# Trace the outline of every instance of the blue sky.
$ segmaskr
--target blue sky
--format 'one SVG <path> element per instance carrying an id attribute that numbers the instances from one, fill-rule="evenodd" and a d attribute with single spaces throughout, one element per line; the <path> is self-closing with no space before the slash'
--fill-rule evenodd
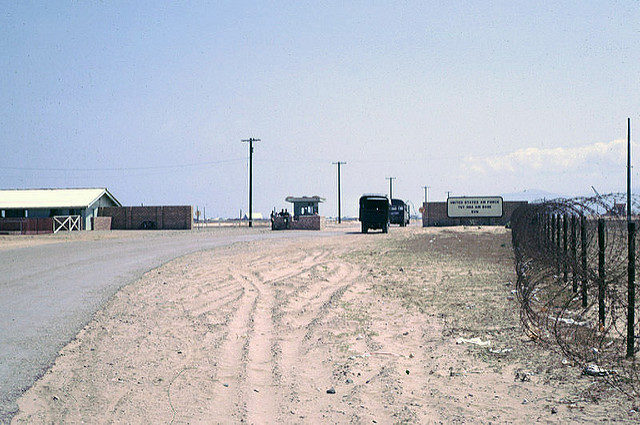
<path id="1" fill-rule="evenodd" d="M 247 207 L 247 146 L 239 140 L 258 136 L 254 159 L 254 210 L 266 213 L 273 207 L 283 208 L 286 195 L 318 195 L 328 198 L 321 210 L 322 215 L 336 215 L 336 170 L 333 161 L 347 161 L 342 171 L 344 213 L 354 215 L 360 193 L 388 191 L 387 176 L 395 176 L 394 194 L 418 204 L 424 196 L 422 186 L 429 185 L 431 199 L 444 199 L 447 190 L 456 195 L 492 195 L 536 188 L 567 195 L 589 193 L 591 184 L 602 193 L 624 190 L 624 144 L 627 116 L 640 123 L 640 3 L 636 1 L 602 2 L 338 2 L 56 2 L 3 2 L 0 6 L 0 128 L 0 188 L 107 186 L 123 204 L 188 204 L 206 206 L 208 216 L 235 216 Z"/>

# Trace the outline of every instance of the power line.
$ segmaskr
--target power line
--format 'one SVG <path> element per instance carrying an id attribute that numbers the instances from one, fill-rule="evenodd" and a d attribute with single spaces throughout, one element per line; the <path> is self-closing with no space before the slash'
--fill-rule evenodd
<path id="1" fill-rule="evenodd" d="M 36 171 L 79 172 L 120 171 L 176 169 L 194 167 L 214 165 L 244 161 L 250 158 L 244 157 L 242 158 L 233 158 L 214 161 L 209 161 L 171 165 L 146 166 L 136 167 L 96 167 L 80 168 L 76 167 L 72 168 L 46 167 L 26 167 L 0 166 L 1 170 Z M 411 158 L 385 159 L 381 160 L 369 159 L 371 160 L 358 159 L 348 161 L 355 164 L 397 163 L 422 162 L 426 160 L 422 157 L 413 157 Z M 327 159 L 315 159 L 301 158 L 299 159 L 286 160 L 278 159 L 258 160 L 259 163 L 284 163 L 326 163 Z M 495 157 L 495 155 L 454 155 L 450 156 L 430 156 L 426 158 L 428 161 L 450 160 L 463 158 L 470 159 L 478 159 Z"/>
<path id="2" fill-rule="evenodd" d="M 103 168 L 56 168 L 34 167 L 12 167 L 0 166 L 0 169 L 10 170 L 33 171 L 50 171 L 73 172 L 77 171 L 81 172 L 90 171 L 125 171 L 148 170 L 175 169 L 203 166 L 244 161 L 248 158 L 245 157 L 244 158 L 240 158 L 194 163 L 170 165 L 151 166 L 139 167 L 125 167 Z"/>

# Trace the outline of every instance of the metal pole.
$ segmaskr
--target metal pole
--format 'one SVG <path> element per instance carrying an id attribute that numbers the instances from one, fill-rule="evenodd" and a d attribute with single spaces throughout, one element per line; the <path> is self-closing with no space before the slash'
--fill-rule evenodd
<path id="1" fill-rule="evenodd" d="M 561 216 L 559 213 L 556 217 L 557 219 L 556 228 L 557 232 L 556 239 L 556 250 L 557 270 L 557 274 L 559 278 L 561 271 Z"/>
<path id="2" fill-rule="evenodd" d="M 563 214 L 562 224 L 563 228 L 563 247 L 562 251 L 563 259 L 562 257 L 563 269 L 563 282 L 566 283 L 568 282 L 568 241 L 568 222 L 566 214 Z"/>
<path id="3" fill-rule="evenodd" d="M 252 164 L 253 148 L 252 144 L 253 140 L 254 139 L 250 138 L 249 145 L 250 154 L 249 163 L 249 221 L 248 226 L 252 228 L 252 215 L 253 211 L 252 204 Z"/>
<path id="4" fill-rule="evenodd" d="M 635 356 L 635 337 L 634 332 L 635 310 L 635 246 L 636 226 L 636 222 L 629 222 L 628 225 L 628 300 L 627 323 L 627 350 L 626 357 L 631 358 Z"/>
<path id="5" fill-rule="evenodd" d="M 249 144 L 249 202 L 249 227 L 252 227 L 252 215 L 253 211 L 252 204 L 252 166 L 253 146 L 253 142 L 261 141 L 260 139 L 252 138 L 242 140 L 242 142 L 248 142 Z"/>
<path id="6" fill-rule="evenodd" d="M 577 294 L 577 236 L 576 232 L 577 228 L 577 219 L 576 215 L 571 214 L 571 257 L 572 279 L 572 291 Z"/>
<path id="7" fill-rule="evenodd" d="M 548 246 L 551 238 L 550 237 L 551 232 L 550 215 L 547 213 L 545 213 L 545 246 Z"/>
<path id="8" fill-rule="evenodd" d="M 599 322 L 603 327 L 605 324 L 605 239 L 605 224 L 604 219 L 600 218 L 598 221 L 598 302 Z"/>
<path id="9" fill-rule="evenodd" d="M 628 143 L 627 168 L 627 221 L 629 222 L 631 219 L 632 210 L 631 212 L 631 133 L 630 118 L 628 118 L 628 135 L 627 139 Z"/>
<path id="10" fill-rule="evenodd" d="M 581 216 L 580 219 L 581 246 L 581 272 L 582 276 L 581 283 L 582 307 L 586 308 L 588 304 L 587 293 L 587 281 L 588 277 L 587 268 L 587 251 L 586 220 L 585 216 Z"/>
<path id="11" fill-rule="evenodd" d="M 635 310 L 635 247 L 636 223 L 631 222 L 632 209 L 631 208 L 631 133 L 630 118 L 628 118 L 628 138 L 627 173 L 627 210 L 628 232 L 628 301 L 627 324 L 627 349 L 626 358 L 633 358 L 635 355 L 635 337 L 634 332 Z"/>
<path id="12" fill-rule="evenodd" d="M 341 165 L 339 161 L 337 165 L 338 177 L 338 223 L 341 223 L 341 202 L 340 183 L 340 167 Z"/>
<path id="13" fill-rule="evenodd" d="M 340 170 L 341 164 L 346 164 L 346 162 L 342 162 L 338 161 L 331 164 L 337 164 L 337 175 L 338 193 L 337 191 L 338 197 L 338 223 L 341 223 L 341 177 Z"/>

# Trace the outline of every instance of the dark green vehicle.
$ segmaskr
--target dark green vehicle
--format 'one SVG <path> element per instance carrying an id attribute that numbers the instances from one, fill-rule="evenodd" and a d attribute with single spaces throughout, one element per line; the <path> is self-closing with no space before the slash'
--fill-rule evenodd
<path id="1" fill-rule="evenodd" d="M 364 194 L 359 201 L 359 220 L 361 224 L 362 233 L 366 233 L 370 229 L 381 229 L 384 234 L 388 232 L 389 221 L 390 203 L 386 195 L 370 194 Z"/>
<path id="2" fill-rule="evenodd" d="M 410 209 L 409 205 L 400 199 L 391 199 L 390 222 L 392 224 L 399 224 L 401 228 L 409 224 L 410 220 Z"/>

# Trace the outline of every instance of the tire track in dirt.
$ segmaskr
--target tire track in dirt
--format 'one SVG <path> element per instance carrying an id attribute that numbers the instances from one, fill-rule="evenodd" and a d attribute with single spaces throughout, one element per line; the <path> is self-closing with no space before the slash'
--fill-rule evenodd
<path id="1" fill-rule="evenodd" d="M 286 322 L 277 321 L 278 333 L 287 336 L 280 339 L 277 362 L 279 369 L 283 371 L 282 388 L 288 392 L 281 399 L 280 414 L 285 417 L 314 422 L 326 421 L 329 408 L 328 401 L 321 396 L 331 385 L 332 370 L 329 362 L 318 360 L 327 357 L 322 351 L 322 342 L 323 332 L 316 334 L 318 327 L 325 322 L 330 315 L 330 310 L 335 307 L 346 291 L 353 283 L 359 274 L 357 269 L 347 263 L 337 262 L 332 256 L 326 263 L 316 264 L 313 269 L 313 279 L 309 280 L 304 276 L 292 282 L 287 291 L 281 291 L 277 316 L 287 318 Z M 305 414 L 299 415 L 302 410 Z"/>
<path id="2" fill-rule="evenodd" d="M 230 264 L 216 261 L 213 267 L 194 273 L 189 270 L 183 271 L 182 285 L 179 291 L 185 316 L 191 320 L 195 327 L 201 329 L 196 338 L 200 344 L 191 347 L 186 347 L 179 352 L 185 357 L 182 369 L 176 369 L 167 389 L 167 395 L 172 413 L 172 421 L 185 422 L 202 416 L 217 401 L 211 395 L 210 387 L 213 383 L 219 385 L 219 362 L 215 354 L 228 338 L 229 324 L 243 299 L 246 291 L 240 279 L 234 278 Z M 202 283 L 198 285 L 191 285 L 194 280 Z M 221 276 L 220 271 L 226 272 Z"/>
<path id="3" fill-rule="evenodd" d="M 210 417 L 215 421 L 223 421 L 231 417 L 235 421 L 240 421 L 245 417 L 246 411 L 243 388 L 239 385 L 245 378 L 246 353 L 245 355 L 249 328 L 256 305 L 258 295 L 256 290 L 241 280 L 242 294 L 238 301 L 234 310 L 228 317 L 223 329 L 224 335 L 216 354 L 217 361 L 216 370 L 216 377 L 223 388 L 219 397 L 210 405 L 211 410 Z"/>
<path id="4" fill-rule="evenodd" d="M 279 414 L 279 401 L 282 397 L 280 381 L 282 373 L 276 359 L 279 352 L 278 339 L 275 332 L 277 318 L 273 316 L 276 309 L 275 288 L 280 286 L 315 267 L 318 260 L 327 254 L 321 251 L 313 253 L 297 255 L 283 267 L 280 263 L 281 259 L 260 262 L 258 268 L 253 261 L 251 273 L 244 271 L 240 273 L 242 277 L 257 293 L 255 300 L 255 307 L 250 318 L 244 350 L 242 383 L 241 383 L 244 403 L 242 420 L 251 423 L 263 423 L 266 418 L 277 418 Z"/>
<path id="5" fill-rule="evenodd" d="M 210 410 L 212 420 L 223 421 L 232 418 L 237 421 L 250 422 L 264 422 L 264 418 L 277 418 L 278 401 L 281 397 L 279 386 L 281 373 L 275 359 L 278 352 L 278 343 L 274 331 L 276 304 L 275 289 L 316 267 L 317 261 L 327 256 L 327 251 L 317 250 L 313 252 L 298 253 L 288 257 L 285 265 L 281 264 L 282 258 L 260 256 L 257 261 L 250 257 L 242 261 L 224 265 L 237 284 L 221 284 L 215 287 L 235 288 L 240 295 L 235 309 L 225 323 L 224 333 L 224 337 L 216 353 L 217 360 L 216 375 L 225 395 L 213 403 Z M 196 313 L 206 314 L 206 308 L 202 307 Z M 231 296 L 230 292 L 218 298 L 219 300 Z"/>
<path id="6" fill-rule="evenodd" d="M 233 312 L 231 312 L 224 325 L 224 329 L 218 329 L 224 336 L 216 351 L 217 362 L 216 375 L 223 392 L 210 407 L 211 420 L 218 421 L 232 420 L 253 423 L 264 422 L 264 418 L 275 418 L 277 414 L 278 386 L 278 372 L 273 357 L 277 346 L 274 331 L 273 313 L 275 306 L 274 286 L 295 276 L 314 266 L 314 262 L 326 253 L 320 251 L 310 256 L 300 253 L 290 256 L 284 268 L 280 263 L 281 257 L 275 259 L 268 255 L 260 255 L 256 258 L 250 256 L 240 261 L 225 264 L 224 267 L 228 272 L 227 276 L 233 276 L 233 284 L 225 283 L 212 287 L 207 292 L 212 292 L 216 288 L 233 288 L 239 295 Z M 220 296 L 217 300 L 223 300 L 232 296 L 232 291 Z M 206 307 L 196 311 L 206 315 Z"/>

